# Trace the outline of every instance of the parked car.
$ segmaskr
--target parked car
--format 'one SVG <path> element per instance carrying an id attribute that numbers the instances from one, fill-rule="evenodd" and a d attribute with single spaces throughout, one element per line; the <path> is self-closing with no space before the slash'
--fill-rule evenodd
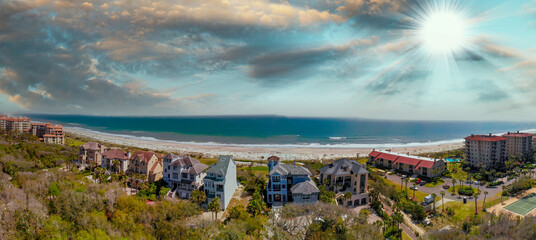
<path id="1" fill-rule="evenodd" d="M 424 186 L 427 182 L 423 180 L 423 182 L 422 180 L 419 184 L 420 186 Z"/>
<path id="2" fill-rule="evenodd" d="M 450 188 L 450 185 L 446 184 L 445 185 L 444 183 L 443 188 L 446 189 Z"/>
<path id="3" fill-rule="evenodd" d="M 408 177 L 407 175 L 402 175 L 401 178 L 404 179 Z"/>
<path id="4" fill-rule="evenodd" d="M 422 180 L 420 179 L 416 179 L 415 183 L 418 184 L 422 182 Z"/>
<path id="5" fill-rule="evenodd" d="M 419 189 L 415 186 L 411 186 L 410 189 L 413 190 L 417 191 Z"/>

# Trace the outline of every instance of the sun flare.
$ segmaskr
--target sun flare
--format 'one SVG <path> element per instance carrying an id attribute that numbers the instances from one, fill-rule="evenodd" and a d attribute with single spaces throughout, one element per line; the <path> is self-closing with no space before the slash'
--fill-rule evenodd
<path id="1" fill-rule="evenodd" d="M 425 48 L 433 54 L 455 53 L 463 50 L 468 44 L 467 20 L 460 14 L 453 11 L 444 10 L 431 13 L 427 18 L 423 19 L 422 23 L 418 31 L 419 38 Z"/>

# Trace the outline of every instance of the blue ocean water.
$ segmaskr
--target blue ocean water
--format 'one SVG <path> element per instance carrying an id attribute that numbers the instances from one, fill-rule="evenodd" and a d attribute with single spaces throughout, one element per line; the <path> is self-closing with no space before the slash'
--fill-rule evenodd
<path id="1" fill-rule="evenodd" d="M 310 146 L 336 148 L 361 148 L 384 147 L 416 146 L 452 142 L 458 142 L 465 137 L 471 134 L 503 133 L 508 131 L 525 130 L 536 131 L 536 122 L 474 122 L 420 121 L 397 121 L 362 119 L 288 117 L 274 116 L 223 116 L 183 117 L 120 117 L 98 116 L 30 114 L 32 120 L 60 123 L 67 127 L 74 127 L 111 134 L 123 135 L 130 137 L 138 137 L 203 144 L 246 145 L 289 147 Z"/>

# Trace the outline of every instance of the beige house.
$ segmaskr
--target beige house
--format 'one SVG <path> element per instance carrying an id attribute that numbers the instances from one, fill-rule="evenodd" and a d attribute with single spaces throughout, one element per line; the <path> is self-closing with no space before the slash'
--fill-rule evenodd
<path id="1" fill-rule="evenodd" d="M 344 194 L 348 192 L 352 193 L 352 198 L 343 203 L 340 197 L 339 200 L 339 204 L 350 207 L 364 205 L 369 202 L 368 183 L 368 175 L 369 173 L 366 169 L 365 165 L 363 165 L 354 160 L 341 159 L 325 166 L 320 169 L 320 183 L 324 185 L 328 189 L 333 191 L 338 194 Z"/>
<path id="2" fill-rule="evenodd" d="M 161 161 L 161 157 L 155 153 L 151 151 L 135 151 L 131 156 L 129 161 L 128 170 L 129 173 L 133 173 L 145 175 L 148 182 L 153 182 L 162 179 L 163 175 L 163 165 Z"/>
<path id="3" fill-rule="evenodd" d="M 80 151 L 79 150 L 78 162 L 81 164 L 88 164 L 93 163 L 97 165 L 95 166 L 101 166 L 102 160 L 102 155 L 105 151 L 106 147 L 103 145 L 99 143 L 95 142 L 87 142 L 79 147 Z"/>
<path id="4" fill-rule="evenodd" d="M 124 173 L 128 171 L 129 162 L 130 162 L 131 153 L 130 151 L 126 152 L 123 151 L 118 149 L 112 149 L 107 151 L 102 154 L 102 167 L 110 171 L 111 172 L 120 173 Z"/>

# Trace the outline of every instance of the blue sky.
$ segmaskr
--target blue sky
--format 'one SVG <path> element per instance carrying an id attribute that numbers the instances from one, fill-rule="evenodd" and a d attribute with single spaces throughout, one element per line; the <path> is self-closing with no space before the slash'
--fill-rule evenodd
<path id="1" fill-rule="evenodd" d="M 318 1 L 220 0 L 193 1 L 189 0 L 137 0 L 97 1 L 9 0 L 0 2 L 0 111 L 8 112 L 66 113 L 96 115 L 220 115 L 271 114 L 295 116 L 352 117 L 392 119 L 458 120 L 533 120 L 536 116 L 536 1 L 491 1 L 345 0 Z M 447 16 L 437 25 L 438 16 Z"/>

